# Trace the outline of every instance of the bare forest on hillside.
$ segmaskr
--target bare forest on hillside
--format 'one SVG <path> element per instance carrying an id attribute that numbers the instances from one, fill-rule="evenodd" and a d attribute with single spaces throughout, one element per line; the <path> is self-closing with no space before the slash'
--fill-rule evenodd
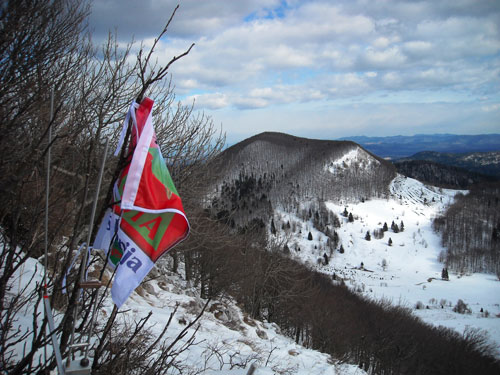
<path id="1" fill-rule="evenodd" d="M 263 133 L 246 140 L 224 151 L 218 159 L 219 172 L 212 188 L 214 198 L 210 204 L 212 208 L 221 218 L 230 215 L 236 226 L 244 226 L 255 219 L 267 221 L 273 207 L 281 207 L 294 211 L 303 200 L 336 201 L 360 201 L 371 198 L 389 196 L 389 184 L 395 176 L 395 170 L 392 164 L 370 154 L 352 142 L 344 141 L 324 141 L 301 138 L 279 133 Z"/>
<path id="2" fill-rule="evenodd" d="M 442 235 L 442 241 L 447 250 L 441 257 L 441 261 L 446 264 L 449 268 L 461 273 L 479 272 L 494 273 L 500 277 L 500 184 L 496 183 L 474 185 L 466 195 L 460 194 L 456 197 L 455 203 L 449 207 L 445 214 L 434 221 L 434 229 Z"/>

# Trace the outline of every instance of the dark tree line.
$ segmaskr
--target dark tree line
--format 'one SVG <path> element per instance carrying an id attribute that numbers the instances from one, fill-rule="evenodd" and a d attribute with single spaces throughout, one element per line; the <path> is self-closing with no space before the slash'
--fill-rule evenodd
<path id="1" fill-rule="evenodd" d="M 500 183 L 495 183 L 474 185 L 466 195 L 458 194 L 454 202 L 441 217 L 435 219 L 433 225 L 435 230 L 441 233 L 443 246 L 447 249 L 440 259 L 451 269 L 458 272 L 484 272 L 500 274 Z"/>
<path id="2" fill-rule="evenodd" d="M 410 177 L 431 185 L 445 188 L 458 189 L 467 189 L 472 185 L 477 183 L 492 182 L 499 179 L 492 176 L 478 173 L 454 166 L 441 164 L 427 160 L 411 160 L 409 161 L 401 161 L 394 164 L 398 172 L 408 177 Z"/>

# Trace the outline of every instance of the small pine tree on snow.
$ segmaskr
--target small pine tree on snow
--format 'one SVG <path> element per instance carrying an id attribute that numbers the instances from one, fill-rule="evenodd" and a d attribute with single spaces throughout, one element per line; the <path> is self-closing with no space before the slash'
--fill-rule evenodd
<path id="1" fill-rule="evenodd" d="M 342 244 L 341 245 L 339 249 L 339 253 L 344 254 L 345 251 Z"/>
<path id="2" fill-rule="evenodd" d="M 347 210 L 347 208 L 345 208 L 342 214 L 344 217 L 348 217 L 348 213 L 349 214 Z"/>
<path id="3" fill-rule="evenodd" d="M 442 271 L 442 279 L 445 280 L 449 280 L 449 277 L 447 268 L 443 268 Z"/>
<path id="4" fill-rule="evenodd" d="M 310 241 L 312 241 L 313 237 L 311 232 L 308 233 L 308 238 L 306 238 Z"/>
<path id="5" fill-rule="evenodd" d="M 334 215 L 333 218 L 333 226 L 336 228 L 340 228 L 341 224 L 340 223 L 339 217 L 338 219 L 337 215 Z"/>
<path id="6" fill-rule="evenodd" d="M 404 230 L 404 225 L 403 221 L 401 221 L 400 226 L 400 228 L 399 228 L 402 233 Z"/>
<path id="7" fill-rule="evenodd" d="M 355 221 L 354 220 L 352 213 L 349 213 L 348 217 L 348 221 L 351 222 Z"/>
<path id="8" fill-rule="evenodd" d="M 384 232 L 388 231 L 388 226 L 386 222 L 384 222 L 383 228 L 382 228 Z"/>
<path id="9" fill-rule="evenodd" d="M 325 252 L 323 255 L 324 261 L 324 265 L 328 265 L 329 263 L 329 258 L 327 254 Z"/>
<path id="10" fill-rule="evenodd" d="M 399 233 L 400 230 L 397 224 L 395 224 L 393 228 L 394 233 Z"/>
<path id="11" fill-rule="evenodd" d="M 394 230 L 395 225 L 394 221 L 392 221 L 391 228 L 391 230 Z"/>
<path id="12" fill-rule="evenodd" d="M 365 240 L 369 241 L 371 240 L 371 236 L 369 232 L 370 231 L 367 231 L 365 236 Z"/>
<path id="13" fill-rule="evenodd" d="M 388 242 L 388 246 L 392 246 L 393 242 L 391 238 L 389 238 Z"/>

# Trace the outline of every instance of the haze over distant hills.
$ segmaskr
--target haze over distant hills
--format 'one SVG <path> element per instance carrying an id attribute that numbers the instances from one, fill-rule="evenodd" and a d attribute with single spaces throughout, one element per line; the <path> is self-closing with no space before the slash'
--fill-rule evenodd
<path id="1" fill-rule="evenodd" d="M 379 137 L 357 136 L 341 138 L 343 140 L 350 140 L 359 144 L 376 155 L 384 158 L 397 159 L 410 156 L 423 151 L 428 151 L 452 153 L 486 152 L 495 151 L 500 151 L 500 134 L 463 135 L 445 134 L 418 134 L 413 136 L 397 136 Z"/>

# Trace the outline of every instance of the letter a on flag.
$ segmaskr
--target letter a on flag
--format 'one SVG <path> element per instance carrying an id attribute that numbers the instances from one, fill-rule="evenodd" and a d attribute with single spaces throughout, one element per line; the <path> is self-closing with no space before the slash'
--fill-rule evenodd
<path id="1" fill-rule="evenodd" d="M 122 171 L 114 187 L 114 202 L 113 209 L 108 211 L 101 224 L 94 243 L 94 248 L 109 249 L 109 266 L 117 268 L 111 292 L 114 303 L 119 308 L 149 272 L 158 258 L 174 246 L 186 238 L 189 232 L 189 224 L 184 212 L 181 200 L 174 185 L 156 140 L 152 120 L 152 111 L 153 101 L 146 97 L 140 105 L 132 104 L 125 120 L 121 142 L 129 121 L 132 121 L 131 140 L 129 146 L 129 163 Z M 122 148 L 120 143 L 118 149 Z"/>

